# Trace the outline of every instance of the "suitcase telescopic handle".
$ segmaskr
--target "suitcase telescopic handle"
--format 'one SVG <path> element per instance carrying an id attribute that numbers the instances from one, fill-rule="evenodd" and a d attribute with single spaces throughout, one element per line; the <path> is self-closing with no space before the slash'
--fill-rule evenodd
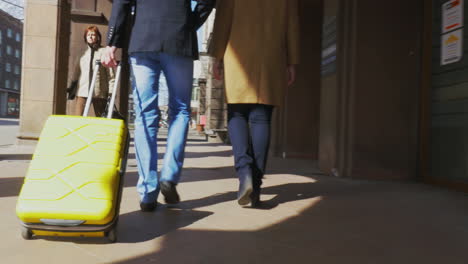
<path id="1" fill-rule="evenodd" d="M 119 62 L 117 68 L 115 78 L 114 85 L 111 98 L 108 109 L 107 118 L 107 119 L 111 119 L 113 114 L 113 111 L 117 93 L 117 89 L 120 82 L 121 68 L 121 62 Z"/>
<path id="2" fill-rule="evenodd" d="M 90 107 L 94 93 L 94 91 L 96 83 L 97 75 L 101 66 L 101 64 L 100 60 L 96 60 L 91 82 L 88 91 L 88 96 L 86 102 L 85 108 L 83 114 L 84 117 L 87 117 L 89 113 Z M 108 109 L 107 118 L 110 119 L 112 118 L 113 108 L 116 99 L 118 84 L 119 84 L 121 69 L 121 64 L 119 61 L 116 72 L 114 85 L 110 103 Z"/>

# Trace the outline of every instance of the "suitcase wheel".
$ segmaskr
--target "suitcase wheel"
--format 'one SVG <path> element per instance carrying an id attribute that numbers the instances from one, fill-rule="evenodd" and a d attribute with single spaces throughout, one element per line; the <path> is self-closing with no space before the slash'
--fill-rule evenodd
<path id="1" fill-rule="evenodd" d="M 26 227 L 22 226 L 21 229 L 21 235 L 23 239 L 27 240 L 31 240 L 33 235 L 32 231 Z"/>
<path id="2" fill-rule="evenodd" d="M 117 240 L 117 229 L 115 226 L 114 228 L 107 232 L 106 235 L 106 236 L 110 243 L 115 243 Z"/>

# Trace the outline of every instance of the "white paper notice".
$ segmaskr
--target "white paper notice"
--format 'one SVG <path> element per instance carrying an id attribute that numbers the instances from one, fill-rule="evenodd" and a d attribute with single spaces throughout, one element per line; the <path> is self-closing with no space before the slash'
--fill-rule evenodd
<path id="1" fill-rule="evenodd" d="M 459 28 L 463 26 L 463 18 L 464 14 L 463 9 L 463 0 L 451 0 L 442 5 L 442 33 L 445 33 Z"/>
<path id="2" fill-rule="evenodd" d="M 458 29 L 458 30 L 442 35 L 441 52 L 442 52 L 441 57 L 441 65 L 444 65 L 457 62 L 461 60 L 463 55 L 463 29 Z"/>

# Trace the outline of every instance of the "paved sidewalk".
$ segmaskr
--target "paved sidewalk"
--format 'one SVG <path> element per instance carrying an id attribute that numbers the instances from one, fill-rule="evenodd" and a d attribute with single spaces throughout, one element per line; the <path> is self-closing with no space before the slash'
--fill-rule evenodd
<path id="1" fill-rule="evenodd" d="M 140 213 L 135 185 L 137 178 L 137 170 L 132 147 L 126 177 L 118 229 L 119 241 L 114 244 L 108 244 L 102 239 L 88 239 L 42 238 L 25 241 L 20 236 L 20 226 L 15 214 L 16 199 L 34 147 L 16 147 L 0 148 L 0 214 L 2 218 L 0 229 L 0 263 L 10 264 L 35 263 L 55 264 L 70 263 L 117 263 L 121 264 L 140 263 L 200 264 L 235 263 L 264 263 L 371 264 L 409 263 L 460 264 L 468 262 L 468 195 L 415 183 L 353 181 L 321 175 L 313 162 L 271 158 L 262 196 L 265 205 L 261 209 L 241 208 L 236 202 L 237 181 L 233 172 L 230 146 L 206 142 L 201 138 L 193 138 L 188 143 L 183 182 L 178 186 L 183 201 L 177 208 L 169 208 L 163 204 L 153 213 Z M 159 151 L 163 154 L 165 141 L 160 141 Z"/>
<path id="2" fill-rule="evenodd" d="M 8 146 L 14 144 L 16 141 L 16 134 L 18 133 L 19 123 L 19 119 L 4 118 L 0 118 L 0 148 Z"/>

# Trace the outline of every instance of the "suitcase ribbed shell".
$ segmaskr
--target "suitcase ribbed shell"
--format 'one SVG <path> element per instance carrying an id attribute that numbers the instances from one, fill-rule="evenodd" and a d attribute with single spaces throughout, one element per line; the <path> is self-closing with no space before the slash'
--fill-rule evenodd
<path id="1" fill-rule="evenodd" d="M 25 223 L 42 223 L 41 219 L 80 220 L 86 225 L 103 225 L 109 223 L 114 217 L 116 210 L 119 187 L 119 173 L 126 137 L 125 123 L 121 120 L 89 117 L 71 116 L 51 116 L 47 121 L 42 132 L 18 199 L 16 212 L 19 218 Z"/>

